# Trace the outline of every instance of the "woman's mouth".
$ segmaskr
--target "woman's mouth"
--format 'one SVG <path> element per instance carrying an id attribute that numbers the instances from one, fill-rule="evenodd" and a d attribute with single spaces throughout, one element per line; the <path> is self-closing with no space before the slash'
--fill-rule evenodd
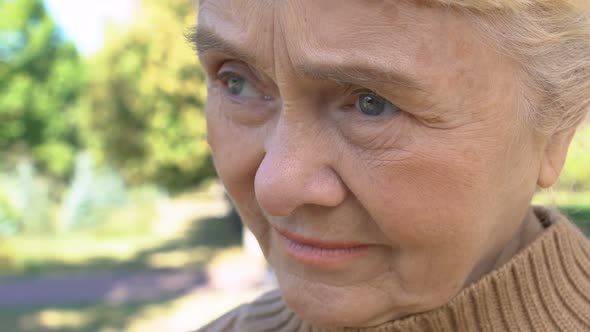
<path id="1" fill-rule="evenodd" d="M 281 231 L 275 229 L 280 239 L 287 254 L 302 263 L 322 267 L 335 267 L 353 261 L 362 257 L 367 253 L 371 245 L 364 243 L 344 241 L 331 241 L 317 240 L 303 237 L 289 232 Z"/>

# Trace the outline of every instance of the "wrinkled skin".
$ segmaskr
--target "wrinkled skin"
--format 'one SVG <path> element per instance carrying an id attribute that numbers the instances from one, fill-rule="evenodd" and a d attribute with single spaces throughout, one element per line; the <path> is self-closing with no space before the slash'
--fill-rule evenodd
<path id="1" fill-rule="evenodd" d="M 503 263 L 542 232 L 539 222 L 530 212 L 529 205 L 537 184 L 550 185 L 558 175 L 568 143 L 548 145 L 551 139 L 538 137 L 517 113 L 521 91 L 518 65 L 489 48 L 467 19 L 454 11 L 401 1 L 314 0 L 202 0 L 199 9 L 199 57 L 208 77 L 209 95 L 206 108 L 210 143 L 217 170 L 246 225 L 252 230 L 278 278 L 282 294 L 291 308 L 305 319 L 322 326 L 372 326 L 435 308 L 450 301 L 459 291 Z M 310 238 L 329 241 L 351 241 L 371 244 L 365 257 L 330 267 L 305 264 L 286 254 L 275 229 L 281 229 Z M 359 105 L 359 89 L 368 90 L 391 103 L 382 114 L 365 115 Z M 228 78 L 227 73 L 240 75 L 239 88 Z M 338 73 L 346 73 L 346 81 L 337 81 Z M 233 48 L 221 47 L 218 39 Z"/>

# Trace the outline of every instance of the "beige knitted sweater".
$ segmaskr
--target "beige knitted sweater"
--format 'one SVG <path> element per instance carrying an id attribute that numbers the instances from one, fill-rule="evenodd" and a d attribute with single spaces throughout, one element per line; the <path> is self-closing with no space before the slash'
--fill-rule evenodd
<path id="1" fill-rule="evenodd" d="M 432 311 L 419 314 L 371 328 L 347 328 L 328 330 L 314 327 L 297 317 L 286 305 L 278 291 L 270 292 L 251 303 L 237 308 L 199 331 L 204 332 L 267 332 L 357 331 L 361 332 L 484 331 L 558 331 L 576 332 L 590 331 L 590 241 L 570 222 L 560 215 L 543 208 L 535 208 L 535 213 L 547 228 L 542 235 L 503 266 L 462 291 L 449 303 Z"/>

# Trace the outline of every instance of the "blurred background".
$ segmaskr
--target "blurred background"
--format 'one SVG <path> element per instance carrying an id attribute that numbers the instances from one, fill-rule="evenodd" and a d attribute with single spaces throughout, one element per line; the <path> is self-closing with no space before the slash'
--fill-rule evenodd
<path id="1" fill-rule="evenodd" d="M 214 173 L 205 138 L 204 103 L 207 89 L 194 51 L 183 36 L 196 22 L 194 3 L 189 0 L 110 0 L 94 1 L 60 0 L 0 0 L 0 331 L 186 331 L 196 329 L 231 308 L 274 286 L 274 281 L 250 237 L 243 235 L 242 227 Z M 590 125 L 585 123 L 575 139 L 561 182 L 550 191 L 539 192 L 534 202 L 560 207 L 590 235 Z"/>

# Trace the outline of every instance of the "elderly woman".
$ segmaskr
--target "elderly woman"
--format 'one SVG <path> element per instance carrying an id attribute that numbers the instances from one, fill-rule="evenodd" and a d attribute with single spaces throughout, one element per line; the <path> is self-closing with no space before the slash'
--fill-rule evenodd
<path id="1" fill-rule="evenodd" d="M 210 143 L 217 171 L 246 225 L 251 229 L 278 278 L 279 289 L 233 311 L 202 329 L 212 331 L 590 331 L 590 243 L 566 218 L 544 208 L 530 206 L 535 189 L 553 186 L 561 171 L 572 136 L 590 107 L 590 17 L 589 0 L 201 0 L 199 25 L 193 37 L 208 79 L 209 93 L 206 109 Z"/>

